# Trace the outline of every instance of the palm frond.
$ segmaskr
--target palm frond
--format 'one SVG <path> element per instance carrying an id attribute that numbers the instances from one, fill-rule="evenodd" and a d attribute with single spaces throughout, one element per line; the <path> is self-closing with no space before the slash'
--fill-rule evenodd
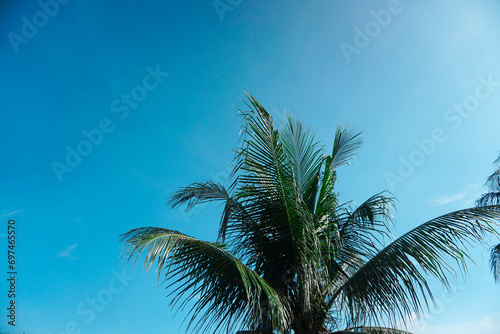
<path id="1" fill-rule="evenodd" d="M 325 159 L 325 165 L 324 170 L 321 176 L 319 172 L 317 178 L 318 176 L 320 186 L 318 190 L 315 207 L 313 211 L 318 219 L 326 222 L 330 220 L 336 215 L 338 203 L 338 197 L 334 190 L 336 179 L 336 172 L 334 168 L 332 168 L 332 157 L 328 156 Z"/>
<path id="2" fill-rule="evenodd" d="M 314 208 L 315 215 L 321 220 L 336 214 L 336 210 L 338 199 L 334 189 L 336 178 L 336 169 L 341 166 L 348 163 L 356 157 L 357 150 L 361 147 L 362 141 L 360 137 L 361 133 L 342 126 L 337 126 L 335 133 L 333 147 L 331 156 L 326 156 L 323 161 L 324 169 L 322 176 L 318 173 L 317 179 L 320 180 L 316 200 L 316 204 Z"/>
<path id="3" fill-rule="evenodd" d="M 351 312 L 362 310 L 367 315 L 364 323 L 371 321 L 380 322 L 382 314 L 394 321 L 412 312 L 420 314 L 422 310 L 422 300 L 427 307 L 429 298 L 433 301 L 433 297 L 424 274 L 432 276 L 436 278 L 449 288 L 450 284 L 448 279 L 449 275 L 455 273 L 454 269 L 446 263 L 446 259 L 450 258 L 456 261 L 462 270 L 466 271 L 467 248 L 471 243 L 484 242 L 484 238 L 487 233 L 498 234 L 493 227 L 500 218 L 500 211 L 499 206 L 493 206 L 461 210 L 441 216 L 421 225 L 400 237 L 384 248 L 372 258 L 362 267 L 337 291 L 337 295 L 342 294 L 342 299 L 345 303 L 344 307 Z"/>
<path id="4" fill-rule="evenodd" d="M 376 255 L 389 238 L 393 239 L 389 229 L 392 222 L 392 213 L 394 206 L 394 198 L 385 196 L 382 192 L 373 196 L 353 210 L 349 210 L 345 209 L 342 213 L 338 215 L 336 220 L 330 221 L 327 234 L 334 244 L 334 254 L 331 254 L 332 261 L 328 262 L 330 274 L 331 283 L 329 287 L 325 292 L 334 291 L 334 287 L 339 287 L 343 284 L 364 265 L 366 261 Z M 328 308 L 332 307 L 335 301 L 335 297 L 327 301 Z"/>
<path id="5" fill-rule="evenodd" d="M 476 206 L 482 206 L 499 205 L 500 203 L 500 192 L 490 192 L 482 195 L 476 202 Z"/>
<path id="6" fill-rule="evenodd" d="M 305 192 L 313 183 L 317 182 L 317 175 L 324 162 L 324 156 L 322 148 L 314 141 L 314 134 L 299 121 L 288 114 L 286 126 L 281 132 L 280 140 L 287 155 L 287 161 L 292 167 L 293 176 L 297 185 L 298 191 L 301 196 L 304 196 Z"/>
<path id="7" fill-rule="evenodd" d="M 181 205 L 186 205 L 186 210 L 190 210 L 196 205 L 217 200 L 227 200 L 229 197 L 228 191 L 221 184 L 208 181 L 200 184 L 200 182 L 191 184 L 190 186 L 181 188 L 171 195 L 168 201 L 173 208 Z"/>
<path id="8" fill-rule="evenodd" d="M 179 232 L 157 227 L 145 227 L 131 230 L 121 236 L 124 243 L 124 256 L 129 260 L 135 257 L 137 261 L 141 254 L 145 255 L 144 267 L 147 271 L 156 261 L 156 269 L 159 278 L 163 268 L 168 271 L 166 279 L 174 280 L 173 285 L 179 286 L 169 294 L 174 296 L 170 305 L 174 306 L 183 298 L 180 308 L 189 302 L 194 302 L 196 306 L 190 311 L 191 317 L 188 328 L 199 318 L 194 330 L 208 329 L 216 324 L 216 330 L 224 324 L 229 331 L 236 324 L 242 323 L 251 329 L 265 321 L 275 321 L 270 324 L 271 328 L 286 328 L 290 320 L 290 316 L 286 303 L 279 295 L 266 281 L 228 252 L 224 250 L 224 246 L 216 243 L 210 243 L 186 235 Z M 223 314 L 226 317 L 222 320 L 218 317 Z"/>
<path id="9" fill-rule="evenodd" d="M 225 187 L 219 183 L 215 183 L 211 181 L 208 181 L 203 183 L 194 183 L 187 187 L 181 188 L 175 192 L 171 196 L 168 201 L 172 207 L 177 207 L 181 205 L 186 205 L 186 210 L 189 211 L 196 205 L 214 201 L 221 201 L 225 202 L 223 213 L 221 218 L 218 236 L 218 241 L 224 243 L 226 235 L 227 227 L 231 214 L 234 210 L 235 206 L 235 199 L 232 198 Z"/>
<path id="10" fill-rule="evenodd" d="M 497 245 L 491 248 L 490 261 L 490 268 L 496 282 L 500 282 L 500 244 L 497 244 Z"/>
<path id="11" fill-rule="evenodd" d="M 394 209 L 394 198 L 385 196 L 382 192 L 371 197 L 353 210 L 344 210 L 339 213 L 337 222 L 339 230 L 338 242 L 342 244 L 338 247 L 351 254 L 356 254 L 365 258 L 371 257 L 378 251 L 377 246 L 384 244 L 387 238 L 391 238 L 390 229 L 392 225 L 392 212 Z"/>
<path id="12" fill-rule="evenodd" d="M 357 150 L 361 147 L 362 143 L 361 137 L 361 132 L 339 126 L 338 126 L 335 132 L 334 142 L 333 146 L 331 168 L 336 169 L 341 165 L 349 163 L 352 159 L 356 158 L 356 154 Z"/>
<path id="13" fill-rule="evenodd" d="M 498 169 L 488 177 L 485 185 L 493 192 L 497 192 L 500 191 L 500 169 Z M 494 162 L 498 162 L 498 158 L 497 160 Z"/>

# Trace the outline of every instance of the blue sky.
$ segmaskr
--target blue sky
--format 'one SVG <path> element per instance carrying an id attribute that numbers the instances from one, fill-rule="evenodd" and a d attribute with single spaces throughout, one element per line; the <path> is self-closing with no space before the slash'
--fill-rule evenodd
<path id="1" fill-rule="evenodd" d="M 132 228 L 151 225 L 171 228 L 207 240 L 215 240 L 220 207 L 205 206 L 188 214 L 165 207 L 166 196 L 178 187 L 209 179 L 223 181 L 237 144 L 240 121 L 236 108 L 243 108 L 243 90 L 248 90 L 279 120 L 287 109 L 317 131 L 317 137 L 329 150 L 336 125 L 342 123 L 363 130 L 365 142 L 356 165 L 341 169 L 339 190 L 344 201 L 360 202 L 377 192 L 390 189 L 398 199 L 396 236 L 440 214 L 474 205 L 500 151 L 499 113 L 500 97 L 500 5 L 495 1 L 298 1 L 271 3 L 263 1 L 141 2 L 134 0 L 115 4 L 92 1 L 45 1 L 2 4 L 0 27 L 2 34 L 0 72 L 1 208 L 0 247 L 6 249 L 7 220 L 17 220 L 17 327 L 7 327 L 4 315 L 0 327 L 15 333 L 182 333 L 183 310 L 177 314 L 169 308 L 164 285 L 157 288 L 156 274 L 120 262 L 118 235 Z M 494 285 L 487 266 L 488 248 L 477 247 L 467 281 L 460 283 L 454 295 L 447 294 L 435 283 L 440 310 L 433 310 L 413 329 L 420 334 L 449 333 L 498 333 L 500 326 L 500 287 Z M 2 306 L 8 302 L 5 292 L 0 292 Z M 0 291 L 7 291 L 6 281 L 1 279 Z"/>

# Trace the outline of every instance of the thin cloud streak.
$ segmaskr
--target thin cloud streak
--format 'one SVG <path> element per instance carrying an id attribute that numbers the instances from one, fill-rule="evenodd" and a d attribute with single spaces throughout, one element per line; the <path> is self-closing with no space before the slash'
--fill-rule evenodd
<path id="1" fill-rule="evenodd" d="M 464 204 L 472 204 L 479 195 L 477 191 L 479 187 L 476 185 L 469 185 L 463 190 L 455 194 L 441 196 L 431 200 L 431 204 L 436 206 L 440 206 L 460 201 L 465 199 L 466 200 Z"/>
<path id="2" fill-rule="evenodd" d="M 58 257 L 63 258 L 67 258 L 70 260 L 77 260 L 75 259 L 77 258 L 73 257 L 72 252 L 77 246 L 77 244 L 73 244 L 75 245 L 72 245 L 67 248 L 59 253 L 58 252 Z"/>

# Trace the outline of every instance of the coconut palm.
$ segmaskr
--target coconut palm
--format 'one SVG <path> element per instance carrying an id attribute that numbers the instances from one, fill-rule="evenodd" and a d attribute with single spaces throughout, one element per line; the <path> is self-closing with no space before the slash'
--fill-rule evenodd
<path id="1" fill-rule="evenodd" d="M 174 230 L 156 227 L 142 227 L 131 230 L 122 235 L 125 257 L 129 260 L 144 256 L 146 270 L 156 264 L 158 279 L 165 270 L 172 307 L 190 307 L 188 329 L 232 332 L 245 328 L 241 333 L 284 333 L 307 334 L 330 333 L 408 333 L 394 328 L 396 323 L 422 313 L 433 299 L 427 278 L 434 277 L 450 288 L 449 277 L 455 273 L 448 260 L 456 261 L 462 271 L 468 259 L 467 247 L 476 242 L 482 242 L 486 234 L 495 232 L 492 226 L 500 216 L 495 206 L 468 209 L 450 213 L 428 221 L 394 240 L 391 235 L 393 200 L 387 193 L 375 194 L 360 205 L 342 204 L 335 189 L 338 168 L 351 162 L 361 144 L 360 133 L 344 127 L 338 127 L 335 133 L 332 154 L 328 155 L 315 139 L 311 130 L 289 115 L 285 125 L 277 130 L 270 115 L 254 97 L 247 94 L 249 111 L 243 111 L 242 139 L 236 154 L 234 170 L 228 187 L 209 181 L 190 185 L 175 192 L 170 199 L 172 206 L 186 205 L 188 209 L 205 202 L 220 202 L 223 208 L 217 240 L 213 242 L 201 240 Z"/>
<path id="2" fill-rule="evenodd" d="M 485 185 L 489 191 L 482 195 L 476 202 L 476 206 L 481 207 L 481 206 L 496 205 L 500 204 L 500 167 L 488 177 Z M 490 268 L 493 274 L 495 281 L 500 281 L 500 243 L 491 248 L 490 261 Z M 496 164 L 500 163 L 500 156 L 494 163 Z"/>

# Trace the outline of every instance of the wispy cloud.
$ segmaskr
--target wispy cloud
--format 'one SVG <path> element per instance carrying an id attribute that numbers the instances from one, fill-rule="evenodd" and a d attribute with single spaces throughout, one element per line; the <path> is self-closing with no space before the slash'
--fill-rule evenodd
<path id="1" fill-rule="evenodd" d="M 149 178 L 148 179 L 145 175 L 138 171 L 130 168 L 128 168 L 129 171 L 137 177 L 141 179 L 149 186 L 153 185 L 152 184 L 152 183 Z"/>
<path id="2" fill-rule="evenodd" d="M 63 258 L 67 258 L 71 260 L 77 260 L 75 259 L 77 258 L 73 257 L 72 252 L 77 246 L 77 244 L 73 244 L 75 245 L 72 245 L 67 248 L 59 253 L 58 252 L 58 257 Z"/>
<path id="3" fill-rule="evenodd" d="M 454 194 L 440 196 L 431 200 L 432 205 L 440 206 L 456 202 L 463 200 L 465 205 L 472 205 L 477 197 L 479 197 L 480 192 L 478 191 L 479 187 L 478 185 L 470 185 L 466 187 L 466 188 L 459 192 Z"/>
<path id="4" fill-rule="evenodd" d="M 6 210 L 2 212 L 2 219 L 5 218 L 12 218 L 12 216 L 19 214 L 24 212 L 24 210 Z"/>
<path id="5" fill-rule="evenodd" d="M 465 192 L 461 192 L 459 193 L 454 195 L 444 196 L 438 198 L 433 201 L 435 205 L 439 206 L 455 202 L 460 200 L 464 198 L 467 194 Z"/>

